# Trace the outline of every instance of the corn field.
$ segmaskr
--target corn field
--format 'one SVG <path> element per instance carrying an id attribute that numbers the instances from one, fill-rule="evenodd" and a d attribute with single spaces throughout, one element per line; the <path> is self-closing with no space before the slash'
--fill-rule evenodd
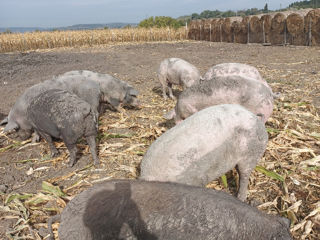
<path id="1" fill-rule="evenodd" d="M 148 29 L 144 28 L 120 29 L 106 29 L 94 30 L 72 31 L 35 32 L 21 33 L 0 34 L 0 52 L 5 52 L 24 51 L 40 49 L 46 49 L 64 47 L 73 47 L 90 46 L 115 43 L 124 42 L 138 42 L 161 41 L 168 41 L 183 40 L 187 39 L 187 30 L 183 27 L 179 29 L 163 28 L 152 28 Z"/>

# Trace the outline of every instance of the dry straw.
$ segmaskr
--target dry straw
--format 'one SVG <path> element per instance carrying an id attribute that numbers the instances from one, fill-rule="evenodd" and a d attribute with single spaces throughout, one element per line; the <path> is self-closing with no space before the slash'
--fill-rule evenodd
<path id="1" fill-rule="evenodd" d="M 66 47 L 73 47 L 90 46 L 126 42 L 137 42 L 160 41 L 168 41 L 183 40 L 187 38 L 186 32 L 184 27 L 178 29 L 164 28 L 153 28 L 149 29 L 141 28 L 117 29 L 86 30 L 84 31 L 64 31 L 42 32 L 22 33 L 4 34 L 0 34 L 0 52 L 26 51 L 30 50 L 55 48 Z"/>

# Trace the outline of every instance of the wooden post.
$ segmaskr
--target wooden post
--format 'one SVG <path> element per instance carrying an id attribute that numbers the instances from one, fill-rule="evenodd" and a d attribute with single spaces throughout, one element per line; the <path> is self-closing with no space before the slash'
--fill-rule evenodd
<path id="1" fill-rule="evenodd" d="M 248 21 L 247 28 L 248 29 L 247 32 L 248 32 L 247 35 L 247 44 L 250 43 L 250 21 Z"/>
<path id="2" fill-rule="evenodd" d="M 263 44 L 267 43 L 266 42 L 266 39 L 264 25 L 264 21 L 263 19 L 262 25 L 263 39 Z"/>
<path id="3" fill-rule="evenodd" d="M 220 42 L 222 42 L 222 29 L 221 22 L 219 26 L 220 32 Z"/>
<path id="4" fill-rule="evenodd" d="M 286 41 L 287 35 L 287 26 L 286 22 L 287 22 L 285 18 L 284 25 L 284 45 L 288 44 L 287 43 Z"/>
<path id="5" fill-rule="evenodd" d="M 210 23 L 210 31 L 209 35 L 210 34 L 209 39 L 210 43 L 212 40 L 211 34 L 212 30 L 212 27 Z"/>
<path id="6" fill-rule="evenodd" d="M 308 36 L 308 46 L 312 46 L 312 26 L 311 17 L 309 17 L 309 21 Z"/>

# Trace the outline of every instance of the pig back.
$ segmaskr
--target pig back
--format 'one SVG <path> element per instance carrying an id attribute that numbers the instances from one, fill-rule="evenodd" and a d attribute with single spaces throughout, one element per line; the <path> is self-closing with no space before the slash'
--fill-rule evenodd
<path id="1" fill-rule="evenodd" d="M 172 183 L 151 182 L 134 180 L 110 180 L 94 186 L 81 193 L 71 200 L 63 211 L 61 217 L 61 222 L 58 230 L 60 239 L 125 239 L 157 239 L 161 240 L 168 239 L 247 239 L 291 239 L 287 227 L 282 226 L 278 217 L 269 216 L 223 192 L 207 189 Z M 289 238 L 271 238 L 277 234 L 282 237 L 287 236 Z"/>
<path id="2" fill-rule="evenodd" d="M 201 186 L 218 177 L 231 169 L 240 161 L 251 161 L 256 162 L 262 155 L 266 147 L 268 137 L 263 123 L 253 114 L 241 106 L 233 104 L 227 104 L 210 107 L 196 113 L 166 132 L 161 136 L 152 144 L 143 158 L 141 164 L 141 179 L 161 181 L 171 181 Z"/>

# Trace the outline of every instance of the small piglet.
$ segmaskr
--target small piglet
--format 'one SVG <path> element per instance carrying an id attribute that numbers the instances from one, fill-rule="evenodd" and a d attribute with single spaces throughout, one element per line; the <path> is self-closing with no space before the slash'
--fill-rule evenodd
<path id="1" fill-rule="evenodd" d="M 196 112 L 210 106 L 222 104 L 237 104 L 241 105 L 262 118 L 265 123 L 272 113 L 273 109 L 273 95 L 271 89 L 267 87 L 262 83 L 250 78 L 246 78 L 238 76 L 223 76 L 217 77 L 211 81 L 204 81 L 198 84 L 196 84 L 187 89 L 180 94 L 176 104 L 175 108 L 164 116 L 166 119 L 170 119 L 174 118 L 176 123 L 180 122 Z"/>
<path id="2" fill-rule="evenodd" d="M 77 151 L 76 142 L 80 137 L 85 136 L 88 143 L 94 160 L 94 164 L 98 164 L 99 162 L 96 151 L 96 141 L 97 129 L 96 125 L 97 121 L 95 114 L 88 103 L 71 93 L 63 90 L 55 89 L 51 89 L 41 93 L 37 96 L 34 97 L 27 109 L 27 118 L 33 129 L 42 137 L 46 140 L 50 147 L 52 157 L 59 154 L 52 141 L 52 137 L 57 138 L 61 138 L 64 142 L 70 154 L 69 166 L 73 166 L 76 160 L 76 155 Z"/>
<path id="3" fill-rule="evenodd" d="M 204 186 L 213 180 L 224 174 L 236 166 L 240 177 L 240 185 L 238 194 L 238 198 L 242 200 L 246 199 L 247 188 L 250 174 L 259 160 L 263 155 L 267 145 L 268 137 L 266 130 L 262 121 L 254 114 L 250 112 L 240 105 L 226 104 L 207 108 L 198 112 L 191 116 L 181 123 L 167 131 L 152 143 L 142 160 L 141 165 L 141 174 L 140 179 L 152 181 L 169 181 L 183 183 L 198 186 Z"/>
<path id="4" fill-rule="evenodd" d="M 172 84 L 180 85 L 184 88 L 187 88 L 200 81 L 200 73 L 198 69 L 193 65 L 184 60 L 177 58 L 169 58 L 162 61 L 159 68 L 158 73 L 158 77 L 163 89 L 163 96 L 166 100 L 167 97 L 166 92 L 167 87 L 169 91 L 169 98 L 175 99 L 172 92 Z"/>
<path id="5" fill-rule="evenodd" d="M 57 215 L 49 220 L 48 227 L 53 240 L 52 221 L 61 220 L 58 230 L 59 240 L 95 240 L 118 239 L 162 240 L 264 240 L 292 240 L 289 229 L 290 221 L 283 217 L 268 215 L 249 205 L 240 201 L 228 194 L 221 191 L 172 183 L 151 182 L 132 180 L 110 180 L 94 186 L 84 191 L 72 199 L 66 206 L 61 215 Z"/>

